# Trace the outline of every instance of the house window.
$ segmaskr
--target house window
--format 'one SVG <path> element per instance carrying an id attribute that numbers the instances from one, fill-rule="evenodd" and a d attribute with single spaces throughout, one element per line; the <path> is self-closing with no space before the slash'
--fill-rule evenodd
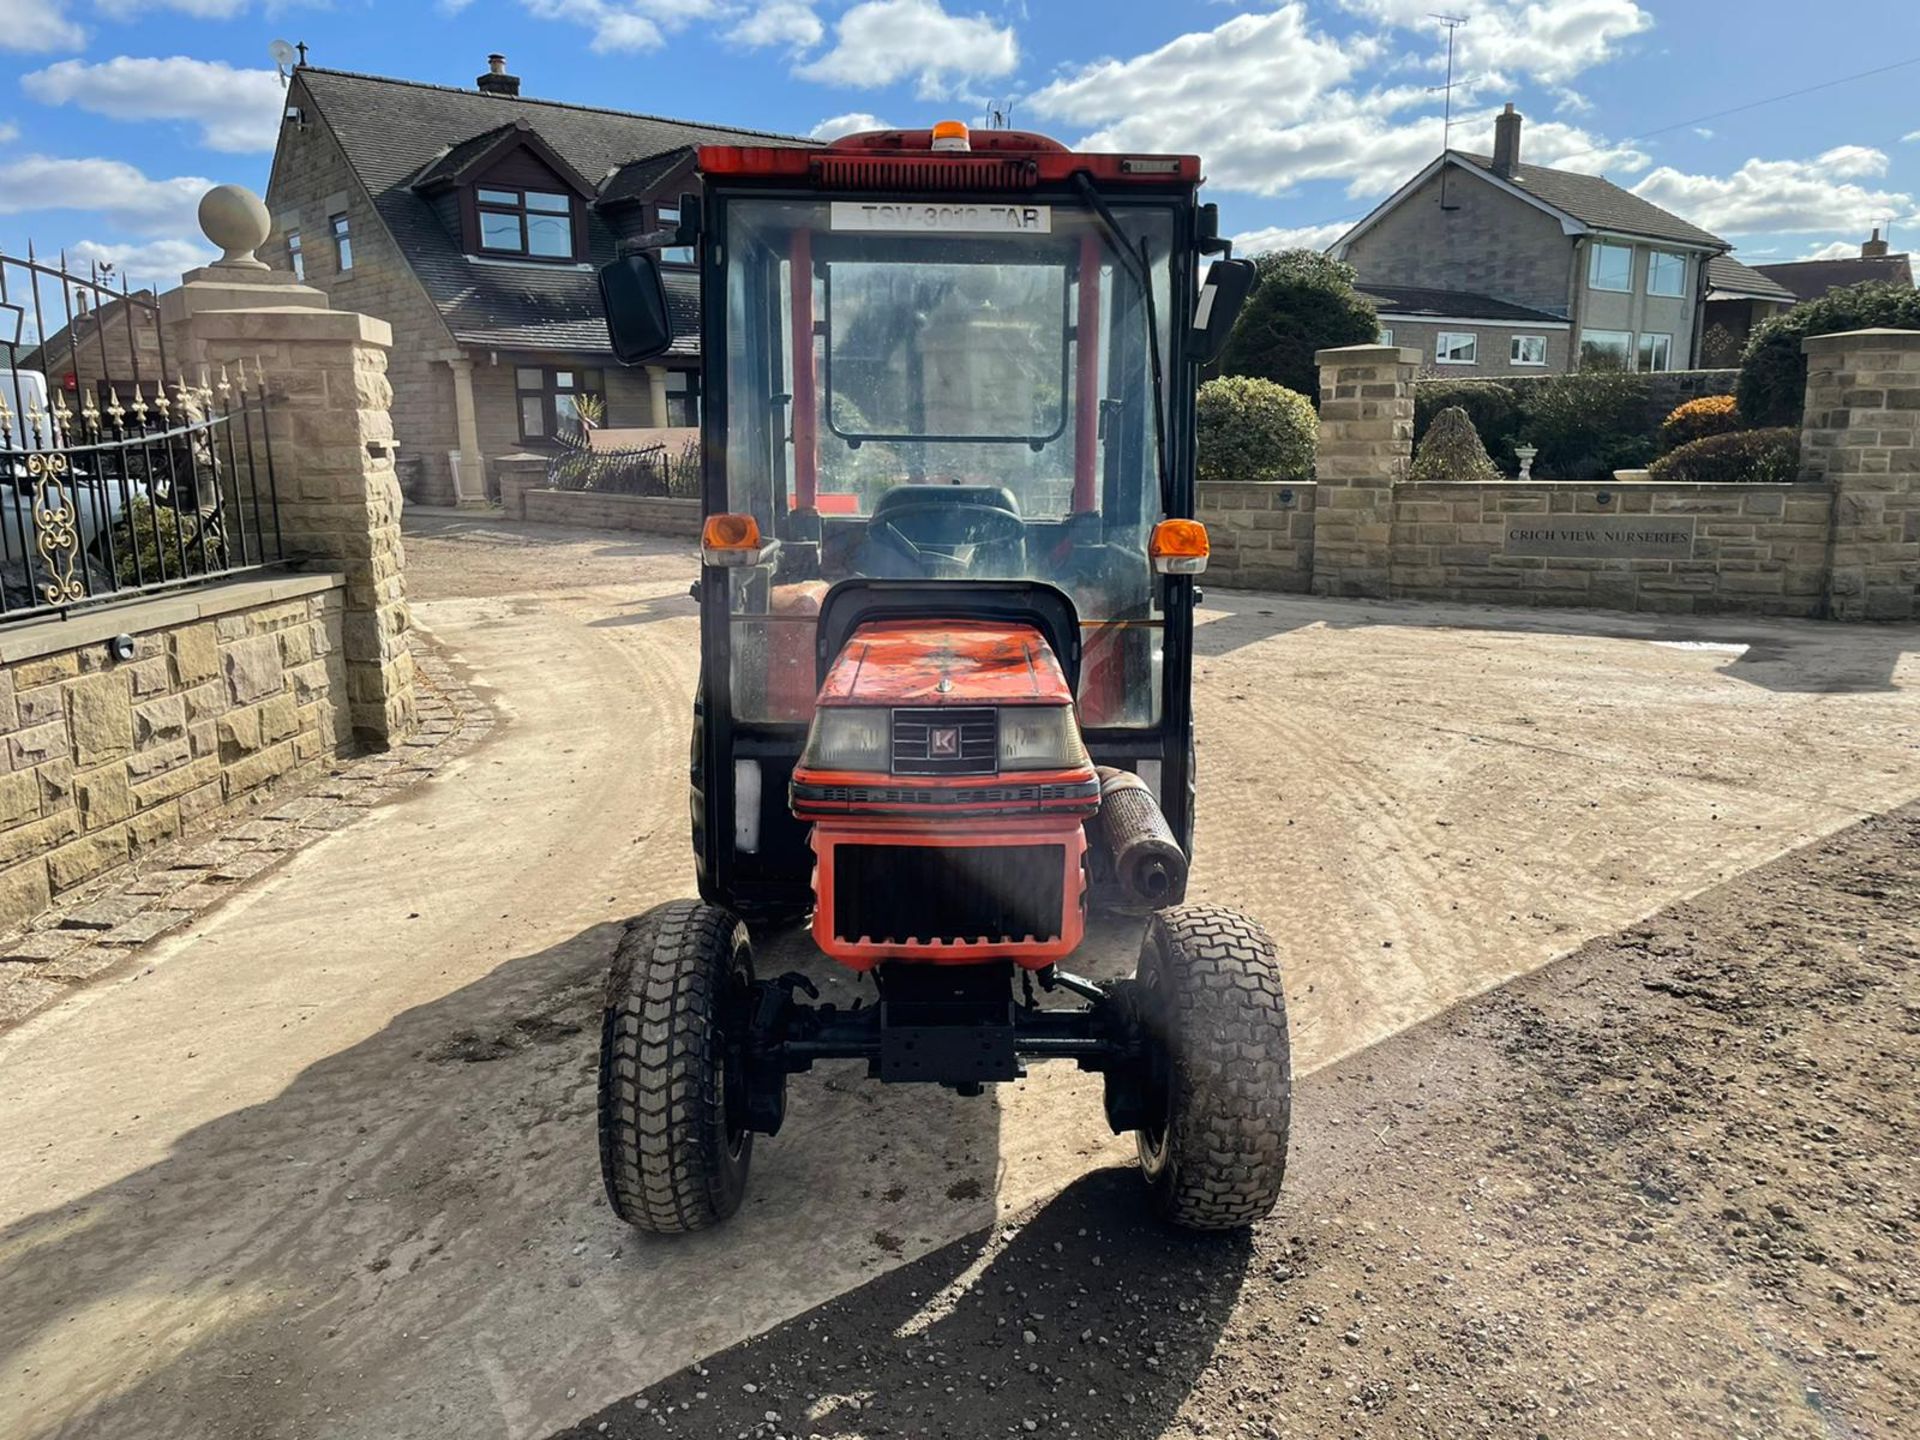
<path id="1" fill-rule="evenodd" d="M 605 394 L 604 378 L 601 370 L 567 367 L 518 366 L 515 370 L 515 386 L 520 438 L 524 440 L 541 440 L 553 438 L 572 426 L 578 415 L 576 400 L 588 395 L 601 401 L 603 409 L 599 424 L 608 423 L 604 408 Z"/>
<path id="2" fill-rule="evenodd" d="M 1378 343 L 1384 346 L 1393 345 L 1394 330 L 1390 327 L 1380 327 L 1378 334 Z"/>
<path id="3" fill-rule="evenodd" d="M 1631 292 L 1632 286 L 1633 251 L 1631 246 L 1597 242 L 1590 249 L 1589 285 L 1592 289 L 1617 292 Z"/>
<path id="4" fill-rule="evenodd" d="M 1632 333 L 1603 330 L 1582 330 L 1580 344 L 1580 368 L 1587 371 L 1598 370 L 1624 371 L 1631 368 L 1632 348 Z"/>
<path id="5" fill-rule="evenodd" d="M 1654 251 L 1650 254 L 1646 293 L 1650 296 L 1681 297 L 1685 294 L 1686 256 L 1670 252 Z"/>
<path id="6" fill-rule="evenodd" d="M 353 251 L 348 216 L 344 214 L 337 214 L 330 217 L 329 226 L 336 253 L 337 269 L 343 273 L 353 269 Z"/>
<path id="7" fill-rule="evenodd" d="M 548 259 L 573 259 L 574 253 L 572 198 L 565 194 L 527 190 L 478 187 L 476 194 L 480 247 L 486 251 Z"/>
<path id="8" fill-rule="evenodd" d="M 1511 337 L 1510 364 L 1517 366 L 1544 366 L 1546 362 L 1547 337 L 1536 335 L 1516 335 Z"/>
<path id="9" fill-rule="evenodd" d="M 1672 335 L 1660 333 L 1644 333 L 1639 336 L 1637 368 L 1642 371 L 1664 371 L 1671 368 L 1671 357 Z"/>
<path id="10" fill-rule="evenodd" d="M 1436 339 L 1435 358 L 1437 364 L 1472 365 L 1477 363 L 1477 335 L 1471 332 L 1440 332 Z"/>
<path id="11" fill-rule="evenodd" d="M 666 375 L 667 409 L 666 423 L 669 427 L 692 428 L 700 425 L 699 407 L 700 393 L 698 372 L 670 371 Z"/>
<path id="12" fill-rule="evenodd" d="M 291 269 L 297 281 L 304 282 L 306 278 L 305 265 L 300 234 L 296 231 L 288 231 L 286 240 Z"/>
<path id="13" fill-rule="evenodd" d="M 663 264 L 692 266 L 695 262 L 692 248 L 687 246 L 666 246 L 660 250 L 660 259 Z M 677 227 L 680 222 L 680 207 L 676 204 L 661 204 L 656 207 L 656 228 L 665 229 Z"/>

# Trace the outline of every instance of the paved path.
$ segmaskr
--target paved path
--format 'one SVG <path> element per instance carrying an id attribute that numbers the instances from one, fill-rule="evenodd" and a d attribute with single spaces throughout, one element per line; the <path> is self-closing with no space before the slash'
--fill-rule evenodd
<path id="1" fill-rule="evenodd" d="M 0 1039 L 0 1432 L 9 1435 L 527 1436 L 544 1433 L 1123 1155 L 1098 1121 L 1098 1086 L 1061 1070 L 979 1100 L 873 1087 L 836 1068 L 797 1083 L 788 1131 L 760 1149 L 748 1209 L 721 1234 L 658 1243 L 621 1231 L 600 1201 L 591 1120 L 596 989 L 618 918 L 690 888 L 683 781 L 694 637 L 690 561 L 658 542 L 433 520 L 409 536 L 418 621 L 457 653 L 502 717 L 493 737 L 438 778 L 306 851 L 255 889 L 161 944 L 139 974 L 93 988 Z M 1287 954 L 1302 1064 L 1315 1067 L 1816 834 L 1920 794 L 1919 631 L 1728 621 L 1675 624 L 1220 594 L 1208 608 L 1200 664 L 1201 827 L 1195 897 L 1245 905 L 1273 928 Z M 1121 963 L 1125 937 L 1110 937 L 1099 963 Z"/>

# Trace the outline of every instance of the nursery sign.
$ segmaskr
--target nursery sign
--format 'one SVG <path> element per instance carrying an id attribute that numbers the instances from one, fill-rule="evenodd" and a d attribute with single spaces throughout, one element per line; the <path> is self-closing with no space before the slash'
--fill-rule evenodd
<path id="1" fill-rule="evenodd" d="M 1503 553 L 1516 556 L 1571 558 L 1652 559 L 1688 559 L 1692 553 L 1696 522 L 1695 517 L 1653 518 L 1642 516 L 1515 516 L 1508 519 Z"/>

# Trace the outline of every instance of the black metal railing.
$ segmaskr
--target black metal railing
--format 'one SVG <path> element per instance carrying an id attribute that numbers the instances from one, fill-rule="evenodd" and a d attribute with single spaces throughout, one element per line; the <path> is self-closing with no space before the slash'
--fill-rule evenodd
<path id="1" fill-rule="evenodd" d="M 241 362 L 200 371 L 193 381 L 170 363 L 155 296 L 119 285 L 96 264 L 84 276 L 34 259 L 0 255 L 0 624 L 136 594 L 202 584 L 279 561 L 283 553 L 264 382 Z M 43 288 L 61 294 L 60 328 L 49 334 Z"/>
<path id="2" fill-rule="evenodd" d="M 676 449 L 663 443 L 621 448 L 594 447 L 586 430 L 576 424 L 563 425 L 557 434 L 558 448 L 548 465 L 549 482 L 555 489 L 659 497 L 690 497 L 700 493 L 700 448 L 697 441 L 690 441 Z"/>

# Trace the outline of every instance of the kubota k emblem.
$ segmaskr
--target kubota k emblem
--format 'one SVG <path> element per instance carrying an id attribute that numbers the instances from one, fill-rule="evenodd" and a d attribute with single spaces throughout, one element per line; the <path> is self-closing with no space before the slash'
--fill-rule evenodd
<path id="1" fill-rule="evenodd" d="M 958 759 L 960 755 L 960 733 L 958 727 L 946 726 L 944 727 L 932 727 L 929 732 L 929 757 L 936 759 Z"/>

